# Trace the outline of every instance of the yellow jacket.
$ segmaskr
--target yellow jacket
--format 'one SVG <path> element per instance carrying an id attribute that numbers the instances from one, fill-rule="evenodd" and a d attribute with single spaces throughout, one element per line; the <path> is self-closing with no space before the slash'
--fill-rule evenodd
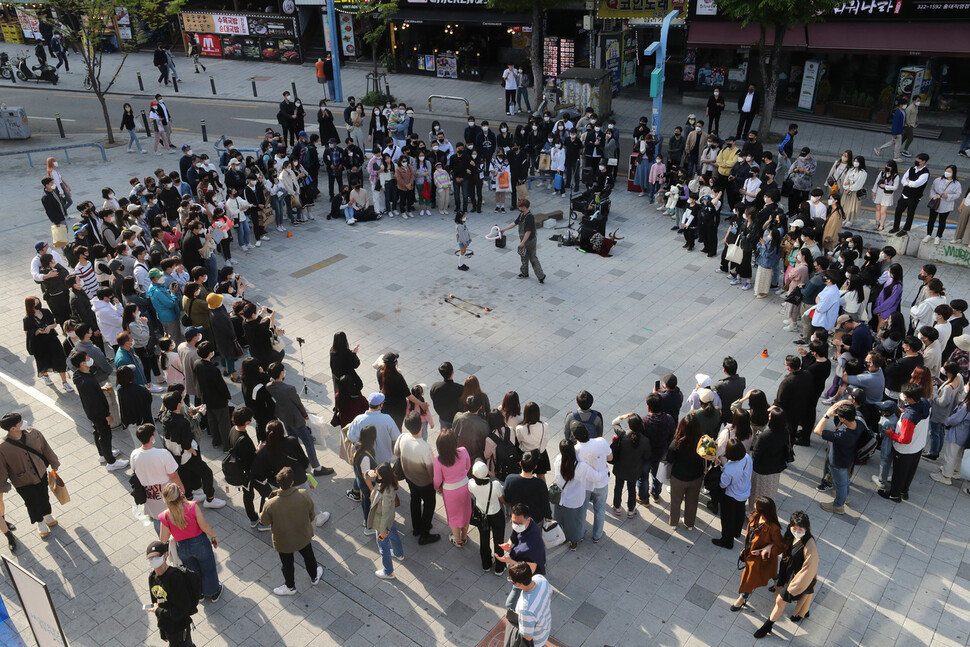
<path id="1" fill-rule="evenodd" d="M 732 169 L 738 160 L 739 149 L 736 147 L 731 148 L 725 148 L 720 151 L 716 158 L 717 169 L 719 174 L 725 177 L 729 175 Z"/>

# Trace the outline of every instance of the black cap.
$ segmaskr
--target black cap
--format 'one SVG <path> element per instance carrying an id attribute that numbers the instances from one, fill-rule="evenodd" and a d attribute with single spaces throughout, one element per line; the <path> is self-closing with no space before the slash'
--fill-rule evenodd
<path id="1" fill-rule="evenodd" d="M 168 550 L 168 543 L 163 542 L 159 541 L 156 541 L 149 544 L 146 552 L 146 556 L 154 553 L 158 553 L 159 555 L 163 555 L 167 554 Z"/>

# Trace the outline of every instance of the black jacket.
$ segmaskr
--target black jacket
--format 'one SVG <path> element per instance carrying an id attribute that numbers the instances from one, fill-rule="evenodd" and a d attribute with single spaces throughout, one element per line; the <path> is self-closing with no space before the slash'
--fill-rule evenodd
<path id="1" fill-rule="evenodd" d="M 760 100 L 761 102 L 760 92 L 755 91 L 753 95 L 751 110 L 751 114 L 760 114 Z M 747 90 L 740 95 L 738 102 L 738 111 L 741 112 L 747 95 Z"/>
<path id="2" fill-rule="evenodd" d="M 153 54 L 153 65 L 157 67 L 162 66 L 167 66 L 167 58 L 163 49 L 157 48 Z"/>
<path id="3" fill-rule="evenodd" d="M 169 636 L 174 637 L 187 628 L 191 621 L 191 616 L 197 609 L 197 603 L 193 600 L 194 594 L 187 575 L 177 568 L 169 566 L 161 575 L 157 575 L 154 570 L 150 573 L 148 582 L 149 590 L 152 602 L 158 602 L 158 608 L 155 612 L 160 633 L 163 640 L 168 640 Z"/>
<path id="4" fill-rule="evenodd" d="M 632 480 L 640 478 L 643 466 L 652 460 L 651 444 L 648 438 L 638 434 L 638 442 L 635 447 L 633 443 L 634 435 L 628 430 L 614 428 L 615 433 L 620 439 L 620 448 L 618 454 L 614 454 L 613 472 L 618 482 L 622 480 Z"/>
<path id="5" fill-rule="evenodd" d="M 779 473 L 785 470 L 787 466 L 789 435 L 787 429 L 776 432 L 772 431 L 769 427 L 754 437 L 752 441 L 751 452 L 753 463 L 753 471 L 762 475 L 767 475 Z"/>
<path id="6" fill-rule="evenodd" d="M 358 389 L 363 387 L 362 381 L 356 371 L 360 364 L 360 360 L 356 353 L 349 349 L 330 353 L 330 364 L 331 374 L 335 382 L 341 377 L 347 375 L 351 376 Z"/>
<path id="7" fill-rule="evenodd" d="M 235 427 L 231 427 L 229 434 L 229 447 L 233 449 L 242 467 L 247 470 L 251 470 L 256 454 L 256 447 L 252 440 L 248 435 L 245 430 L 241 431 Z"/>
<path id="8" fill-rule="evenodd" d="M 221 306 L 218 308 L 209 310 L 210 328 L 213 340 L 216 346 L 217 354 L 226 359 L 236 359 L 235 346 L 236 339 L 234 326 L 225 307 Z"/>
<path id="9" fill-rule="evenodd" d="M 490 130 L 486 132 L 483 130 L 479 130 L 474 141 L 475 149 L 479 151 L 485 158 L 491 158 L 496 149 L 497 142 L 495 133 Z"/>
<path id="10" fill-rule="evenodd" d="M 459 409 L 459 401 L 463 392 L 463 386 L 451 380 L 447 380 L 438 382 L 432 385 L 429 394 L 435 411 L 441 420 L 451 423 Z"/>
<path id="11" fill-rule="evenodd" d="M 790 425 L 800 422 L 809 403 L 808 396 L 814 388 L 812 377 L 805 370 L 799 370 L 794 372 L 790 372 L 784 377 L 779 385 L 774 404 L 784 410 Z"/>
<path id="12" fill-rule="evenodd" d="M 885 390 L 899 392 L 902 384 L 909 381 L 915 368 L 923 365 L 923 359 L 922 355 L 918 354 L 912 357 L 904 355 L 895 361 L 890 363 L 884 368 L 885 384 Z"/>
<path id="13" fill-rule="evenodd" d="M 721 410 L 721 419 L 722 423 L 730 423 L 732 419 L 731 406 L 735 401 L 740 400 L 743 396 L 746 385 L 746 381 L 743 377 L 736 375 L 724 377 L 713 385 L 713 390 L 719 397 L 722 404 Z"/>
<path id="14" fill-rule="evenodd" d="M 153 423 L 152 410 L 152 396 L 150 391 L 144 386 L 132 384 L 118 387 L 117 394 L 122 425 L 139 425 Z"/>
<path id="15" fill-rule="evenodd" d="M 110 413 L 107 400 L 97 379 L 90 373 L 86 373 L 76 370 L 73 375 L 73 381 L 82 404 L 83 409 L 87 418 L 94 423 L 105 423 Z"/>
<path id="16" fill-rule="evenodd" d="M 219 409 L 229 406 L 230 394 L 224 378 L 219 367 L 211 361 L 207 361 L 200 358 L 194 362 L 192 369 L 195 373 L 196 387 L 201 396 L 202 402 L 206 404 L 209 409 Z"/>
<path id="17" fill-rule="evenodd" d="M 70 298 L 71 316 L 71 320 L 78 324 L 83 323 L 88 324 L 94 332 L 99 330 L 97 319 L 92 307 L 90 299 L 84 291 L 72 288 Z"/>
<path id="18" fill-rule="evenodd" d="M 66 219 L 66 211 L 55 191 L 45 191 L 41 201 L 47 216 L 52 223 L 56 225 L 63 224 Z"/>

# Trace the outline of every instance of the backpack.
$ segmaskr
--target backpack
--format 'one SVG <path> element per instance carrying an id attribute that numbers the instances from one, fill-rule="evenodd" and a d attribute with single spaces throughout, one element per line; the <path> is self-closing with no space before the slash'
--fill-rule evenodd
<path id="1" fill-rule="evenodd" d="M 192 605 L 192 609 L 188 615 L 195 615 L 198 611 L 198 604 L 202 599 L 202 578 L 198 573 L 183 566 L 170 566 L 183 574 L 188 583 L 188 586 L 192 593 L 191 601 Z"/>
<path id="2" fill-rule="evenodd" d="M 235 450 L 243 436 L 240 437 L 227 453 L 222 462 L 222 470 L 225 481 L 230 485 L 239 487 L 247 484 L 251 481 L 250 469 L 244 467 Z"/>
<path id="3" fill-rule="evenodd" d="M 521 452 L 514 442 L 511 438 L 511 430 L 506 426 L 504 436 L 500 436 L 494 431 L 490 431 L 488 437 L 494 442 L 496 446 L 492 463 L 492 468 L 496 478 L 503 483 L 508 475 L 518 473 L 520 469 Z"/>
<path id="4" fill-rule="evenodd" d="M 134 470 L 129 480 L 129 484 L 131 488 L 131 495 L 136 505 L 144 505 L 147 501 L 147 495 L 144 487 Z"/>
<path id="5" fill-rule="evenodd" d="M 572 419 L 582 423 L 587 429 L 589 439 L 597 438 L 597 430 L 595 422 L 599 419 L 601 419 L 601 414 L 598 412 L 591 412 L 595 414 L 590 416 L 588 421 L 583 421 L 577 410 L 572 413 Z M 600 243 L 602 243 L 602 235 L 601 237 Z"/>
<path id="6" fill-rule="evenodd" d="M 864 425 L 858 440 L 855 452 L 855 464 L 860 465 L 864 465 L 877 451 L 879 444 L 875 434 Z M 857 420 L 857 424 L 864 424 L 859 421 Z"/>

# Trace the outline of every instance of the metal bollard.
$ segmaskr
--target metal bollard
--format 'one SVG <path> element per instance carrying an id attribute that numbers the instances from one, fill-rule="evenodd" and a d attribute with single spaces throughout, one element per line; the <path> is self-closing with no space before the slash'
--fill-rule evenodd
<path id="1" fill-rule="evenodd" d="M 298 98 L 297 90 L 296 85 L 294 80 L 291 80 L 291 87 L 293 96 L 293 100 L 296 101 Z"/>
<path id="2" fill-rule="evenodd" d="M 202 134 L 203 142 L 208 142 L 206 124 L 205 120 L 201 120 L 201 130 Z"/>
<path id="3" fill-rule="evenodd" d="M 150 129 L 148 120 L 145 111 L 141 110 L 140 112 L 145 130 L 146 137 L 151 138 L 152 134 Z"/>
<path id="4" fill-rule="evenodd" d="M 256 97 L 258 96 L 257 91 L 256 82 L 254 78 L 251 78 L 251 81 L 253 96 Z"/>
<path id="5" fill-rule="evenodd" d="M 178 85 L 178 81 L 173 75 L 172 81 L 174 92 L 177 93 L 179 92 Z"/>
<path id="6" fill-rule="evenodd" d="M 61 138 L 66 138 L 65 132 L 61 118 L 60 113 L 55 113 L 55 117 L 59 132 Z"/>
<path id="7" fill-rule="evenodd" d="M 214 79 L 214 77 L 210 75 L 210 84 L 213 96 L 217 94 Z"/>
<path id="8" fill-rule="evenodd" d="M 144 87 L 142 77 L 140 72 L 137 72 L 136 74 L 140 92 L 141 91 L 144 91 Z"/>

